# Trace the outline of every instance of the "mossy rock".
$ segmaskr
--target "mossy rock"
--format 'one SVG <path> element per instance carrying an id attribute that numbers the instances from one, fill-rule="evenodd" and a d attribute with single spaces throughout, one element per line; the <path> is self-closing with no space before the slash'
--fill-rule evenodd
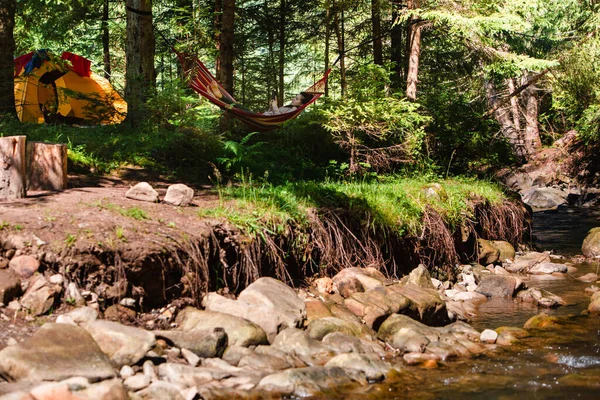
<path id="1" fill-rule="evenodd" d="M 587 235 L 583 242 L 582 247 L 582 253 L 587 257 L 595 257 L 600 255 L 600 227 L 597 227 L 590 230 Z"/>

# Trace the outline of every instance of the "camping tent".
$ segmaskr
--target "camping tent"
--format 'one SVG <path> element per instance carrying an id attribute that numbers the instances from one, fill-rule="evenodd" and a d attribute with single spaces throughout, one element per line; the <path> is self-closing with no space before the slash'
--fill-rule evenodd
<path id="1" fill-rule="evenodd" d="M 21 56 L 15 59 L 15 105 L 18 116 L 21 121 L 38 123 L 60 121 L 76 123 L 112 124 L 122 122 L 127 112 L 127 104 L 106 79 L 96 74 L 90 70 L 91 62 L 83 57 L 67 52 L 63 52 L 60 58 L 44 50 L 39 50 Z"/>

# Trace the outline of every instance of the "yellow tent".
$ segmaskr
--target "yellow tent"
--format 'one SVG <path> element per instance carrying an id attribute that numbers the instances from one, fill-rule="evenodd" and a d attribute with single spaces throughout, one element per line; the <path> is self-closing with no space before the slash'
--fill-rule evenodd
<path id="1" fill-rule="evenodd" d="M 84 58 L 65 51 L 60 58 L 49 53 L 44 50 L 40 50 L 22 56 L 15 59 L 15 105 L 18 116 L 21 121 L 39 123 L 61 121 L 75 123 L 100 124 L 113 124 L 122 122 L 126 115 L 128 105 L 114 89 L 108 80 L 90 70 L 90 61 Z"/>

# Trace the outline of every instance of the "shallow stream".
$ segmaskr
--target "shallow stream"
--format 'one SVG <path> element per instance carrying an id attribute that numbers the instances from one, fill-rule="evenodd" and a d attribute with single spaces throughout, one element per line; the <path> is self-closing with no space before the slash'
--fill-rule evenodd
<path id="1" fill-rule="evenodd" d="M 521 344 L 502 348 L 478 358 L 450 361 L 435 369 L 426 369 L 422 367 L 406 367 L 397 381 L 388 385 L 374 385 L 364 388 L 364 393 L 355 393 L 356 398 L 395 399 L 600 399 L 600 317 L 589 317 L 580 313 L 588 307 L 590 294 L 583 291 L 593 283 L 582 283 L 571 277 L 564 279 L 544 278 L 528 278 L 526 284 L 547 290 L 562 297 L 569 305 L 550 310 L 508 299 L 491 300 L 479 307 L 480 315 L 470 324 L 480 331 L 486 328 L 494 329 L 501 326 L 511 326 L 522 327 L 529 318 L 542 312 L 561 317 L 562 326 L 548 331 L 533 331 L 531 337 L 521 339 Z M 560 212 L 537 213 L 533 219 L 534 244 L 539 251 L 550 250 L 555 254 L 564 256 L 564 262 L 572 263 L 577 270 L 572 276 L 579 276 L 598 270 L 598 263 L 574 263 L 571 258 L 581 253 L 581 245 L 589 229 L 600 225 L 600 210 L 564 210 Z M 346 394 L 345 399 L 355 398 Z"/>

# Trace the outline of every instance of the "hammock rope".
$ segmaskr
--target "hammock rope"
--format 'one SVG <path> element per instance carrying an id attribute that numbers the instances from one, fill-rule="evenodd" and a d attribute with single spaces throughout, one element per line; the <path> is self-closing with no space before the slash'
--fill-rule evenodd
<path id="1" fill-rule="evenodd" d="M 187 77 L 189 86 L 195 91 L 207 99 L 211 102 L 240 120 L 249 126 L 260 131 L 266 131 L 276 129 L 282 124 L 297 117 L 304 109 L 313 103 L 324 94 L 325 85 L 331 69 L 327 70 L 321 79 L 303 91 L 313 95 L 309 101 L 293 110 L 284 113 L 271 115 L 265 115 L 261 113 L 254 113 L 244 108 L 222 87 L 209 70 L 197 57 L 190 57 L 180 52 L 176 52 L 185 74 Z"/>

